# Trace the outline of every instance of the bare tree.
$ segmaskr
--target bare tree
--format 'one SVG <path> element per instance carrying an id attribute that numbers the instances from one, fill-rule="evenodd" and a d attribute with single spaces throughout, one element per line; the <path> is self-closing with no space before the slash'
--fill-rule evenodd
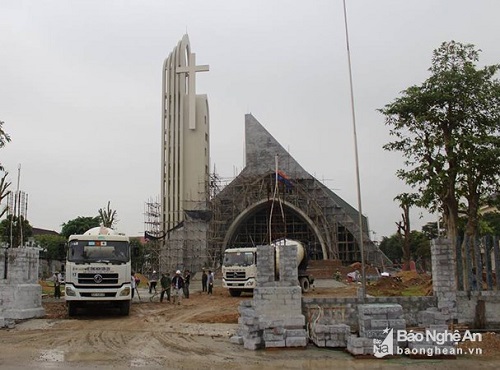
<path id="1" fill-rule="evenodd" d="M 2 202 L 11 192 L 8 188 L 11 184 L 11 182 L 7 181 L 7 179 L 8 173 L 6 172 L 0 180 L 0 204 L 2 204 Z M 8 205 L 6 205 L 2 210 L 0 207 L 0 219 L 8 210 Z"/>
<path id="2" fill-rule="evenodd" d="M 108 201 L 107 208 L 106 210 L 102 208 L 98 210 L 99 216 L 104 227 L 113 228 L 113 227 L 118 221 L 116 217 L 116 210 L 112 210 L 110 207 L 110 201 Z"/>
<path id="3" fill-rule="evenodd" d="M 2 125 L 3 127 L 4 122 L 2 121 L 0 121 L 0 148 L 2 148 L 5 144 L 11 140 L 9 135 L 4 131 Z M 0 162 L 0 170 L 4 171 L 4 169 Z"/>
<path id="4" fill-rule="evenodd" d="M 394 198 L 400 202 L 400 206 L 403 211 L 402 216 L 402 221 L 397 223 L 398 229 L 398 234 L 404 237 L 403 239 L 404 241 L 402 249 L 403 255 L 403 270 L 410 270 L 411 251 L 410 244 L 411 244 L 410 239 L 411 230 L 410 223 L 410 214 L 409 216 L 410 206 L 415 203 L 416 195 L 414 194 L 403 193 Z"/>

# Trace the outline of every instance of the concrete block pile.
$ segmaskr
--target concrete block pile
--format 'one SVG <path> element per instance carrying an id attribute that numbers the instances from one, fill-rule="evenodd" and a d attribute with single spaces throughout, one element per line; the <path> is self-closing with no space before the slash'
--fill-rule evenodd
<path id="1" fill-rule="evenodd" d="M 418 313 L 418 325 L 422 327 L 427 327 L 431 325 L 446 325 L 449 320 L 451 319 L 451 315 L 441 311 L 436 307 L 432 307 Z"/>
<path id="2" fill-rule="evenodd" d="M 230 338 L 230 343 L 243 344 L 245 349 L 254 350 L 260 349 L 264 347 L 263 336 L 263 331 L 259 327 L 259 320 L 250 300 L 247 300 L 240 302 L 239 311 L 240 316 L 238 320 L 239 325 L 235 335 Z"/>
<path id="3" fill-rule="evenodd" d="M 308 342 L 306 330 L 304 329 L 305 321 L 305 316 L 300 317 L 281 319 L 271 319 L 261 318 L 259 324 L 262 329 L 263 327 L 263 339 L 265 348 L 290 347 L 306 347 Z"/>
<path id="4" fill-rule="evenodd" d="M 374 346 L 373 339 L 369 338 L 359 337 L 355 335 L 349 335 L 347 339 L 347 351 L 355 356 L 366 355 L 373 355 L 373 348 Z"/>
<path id="5" fill-rule="evenodd" d="M 359 320 L 359 337 L 363 339 L 357 339 L 351 336 L 348 341 L 347 351 L 354 355 L 373 355 L 373 351 L 374 339 L 380 340 L 384 341 L 392 328 L 393 338 L 393 346 L 392 351 L 396 354 L 396 347 L 398 346 L 396 334 L 397 330 L 402 330 L 406 329 L 406 321 L 403 317 L 403 310 L 401 305 L 397 304 L 366 304 L 358 306 Z"/>
<path id="6" fill-rule="evenodd" d="M 235 335 L 231 338 L 231 342 L 237 344 L 243 344 L 245 349 L 254 350 L 262 348 L 285 347 L 303 347 L 307 346 L 308 340 L 305 328 L 305 316 L 301 314 L 291 315 L 289 311 L 283 307 L 284 314 L 278 314 L 279 310 L 275 311 L 274 315 L 270 315 L 269 312 L 257 311 L 254 305 L 254 301 L 249 300 L 240 302 L 239 311 L 238 328 Z M 270 304 L 264 307 L 270 308 Z"/>
<path id="7" fill-rule="evenodd" d="M 385 333 L 382 332 L 387 328 L 397 330 L 406 328 L 406 321 L 403 317 L 403 310 L 401 305 L 397 304 L 367 304 L 358 306 L 359 318 L 359 335 L 363 337 L 381 339 L 385 338 Z"/>
<path id="8" fill-rule="evenodd" d="M 310 338 L 315 345 L 319 347 L 329 347 L 336 348 L 340 347 L 344 348 L 347 347 L 347 343 L 348 339 L 351 335 L 349 326 L 344 324 L 318 324 L 314 325 L 311 325 L 310 334 Z"/>
<path id="9" fill-rule="evenodd" d="M 301 347 L 307 346 L 308 340 L 307 333 L 305 329 L 305 317 L 302 313 L 302 299 L 301 290 L 298 285 L 297 276 L 296 246 L 280 246 L 280 279 L 276 281 L 274 267 L 274 250 L 268 246 L 257 246 L 257 270 L 257 286 L 254 290 L 254 295 L 252 301 L 244 301 L 240 303 L 239 310 L 240 316 L 238 321 L 239 325 L 235 336 L 231 338 L 231 343 L 243 344 L 245 349 L 254 350 L 262 348 Z"/>

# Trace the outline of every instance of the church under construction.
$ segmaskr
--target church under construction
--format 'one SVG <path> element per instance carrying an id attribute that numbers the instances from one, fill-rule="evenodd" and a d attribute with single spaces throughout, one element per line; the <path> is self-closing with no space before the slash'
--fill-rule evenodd
<path id="1" fill-rule="evenodd" d="M 211 199 L 212 218 L 210 222 L 208 244 L 213 254 L 221 253 L 227 248 L 267 244 L 271 241 L 285 237 L 299 241 L 308 247 L 309 259 L 336 259 L 346 263 L 360 260 L 358 212 L 341 198 L 302 168 L 294 159 L 257 120 L 252 114 L 246 114 L 245 121 L 246 166 L 234 180 Z M 366 261 L 379 265 L 384 257 L 370 240 L 368 234 L 368 220 L 363 216 L 363 236 Z"/>
<path id="2" fill-rule="evenodd" d="M 208 71 L 208 66 L 197 66 L 186 34 L 164 63 L 162 167 L 162 194 L 160 202 L 146 204 L 146 232 L 152 240 L 150 249 L 153 259 L 150 265 L 162 271 L 185 269 L 200 271 L 202 267 L 213 268 L 220 266 L 225 248 L 267 244 L 274 240 L 284 237 L 297 240 L 307 246 L 310 259 L 333 259 L 348 263 L 361 260 L 359 243 L 360 233 L 359 214 L 355 209 L 305 170 L 251 114 L 245 115 L 245 132 L 246 166 L 237 177 L 223 188 L 215 175 L 209 175 L 209 134 L 208 101 L 206 95 L 196 95 L 194 79 L 197 71 Z M 362 238 L 366 262 L 379 266 L 386 262 L 386 258 L 369 238 L 368 220 L 362 216 Z"/>

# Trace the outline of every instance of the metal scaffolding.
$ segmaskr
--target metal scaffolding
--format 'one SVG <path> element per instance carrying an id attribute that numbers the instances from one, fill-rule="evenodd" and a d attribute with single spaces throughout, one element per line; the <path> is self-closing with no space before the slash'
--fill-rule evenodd
<path id="1" fill-rule="evenodd" d="M 146 202 L 145 223 L 147 232 L 156 236 L 166 235 L 164 239 L 148 242 L 149 248 L 148 271 L 156 270 L 169 271 L 180 269 L 199 271 L 202 267 L 217 268 L 222 262 L 224 249 L 228 247 L 240 247 L 265 244 L 283 237 L 298 240 L 308 247 L 309 258 L 319 260 L 339 260 L 345 263 L 359 261 L 361 257 L 357 237 L 359 230 L 357 211 L 312 176 L 307 178 L 295 178 L 290 174 L 291 184 L 278 183 L 276 196 L 273 191 L 276 185 L 276 176 L 272 170 L 267 173 L 259 175 L 241 173 L 233 180 L 224 180 L 214 173 L 209 176 L 207 191 L 208 202 L 200 202 L 188 201 L 190 210 L 184 210 L 185 218 L 181 225 L 173 230 L 161 231 L 161 204 L 157 201 Z M 365 259 L 376 265 L 389 262 L 366 234 L 364 239 Z M 362 230 L 369 230 L 366 219 Z"/>
<path id="2" fill-rule="evenodd" d="M 155 199 L 151 198 L 144 204 L 144 219 L 145 235 L 146 241 L 144 254 L 145 258 L 144 264 L 141 272 L 149 277 L 154 270 L 159 271 L 161 264 L 161 248 L 163 242 L 161 238 L 163 231 L 161 228 L 161 204 L 157 198 Z"/>
<path id="3" fill-rule="evenodd" d="M 222 261 L 223 250 L 228 247 L 238 247 L 267 244 L 269 241 L 285 237 L 297 240 L 308 246 L 310 259 L 342 260 L 345 264 L 361 260 L 360 249 L 358 243 L 359 227 L 357 219 L 357 211 L 312 176 L 308 178 L 295 178 L 292 174 L 288 174 L 291 181 L 287 184 L 278 181 L 278 193 L 275 197 L 273 190 L 276 185 L 276 177 L 273 171 L 261 175 L 247 174 L 243 172 L 228 185 L 223 188 L 219 185 L 220 191 L 212 196 L 210 202 L 213 215 L 209 231 L 208 250 L 214 261 Z M 372 263 L 377 264 L 385 257 L 365 234 L 364 242 L 365 257 L 369 256 Z M 362 230 L 369 230 L 366 218 Z"/>

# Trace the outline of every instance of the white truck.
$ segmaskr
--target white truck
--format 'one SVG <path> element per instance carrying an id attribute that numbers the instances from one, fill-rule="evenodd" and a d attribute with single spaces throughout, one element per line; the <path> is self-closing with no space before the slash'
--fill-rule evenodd
<path id="1" fill-rule="evenodd" d="M 65 299 L 69 316 L 75 316 L 79 307 L 88 307 L 92 305 L 106 305 L 119 308 L 121 315 L 128 315 L 130 310 L 131 294 L 131 253 L 128 237 L 109 228 L 103 226 L 90 229 L 81 235 L 71 235 L 68 240 L 67 251 L 65 285 Z"/>
<path id="2" fill-rule="evenodd" d="M 222 279 L 223 287 L 228 289 L 231 296 L 236 297 L 240 296 L 242 292 L 252 292 L 256 285 L 257 266 L 256 265 L 256 247 L 244 247 L 240 248 L 229 248 L 224 251 L 224 260 L 222 268 Z M 302 292 L 307 292 L 314 281 L 313 277 L 306 273 L 308 259 L 305 248 L 301 242 L 289 239 L 282 239 L 271 243 L 272 247 L 276 249 L 275 270 L 277 274 L 279 270 L 279 245 L 297 245 L 298 284 L 301 286 Z"/>

